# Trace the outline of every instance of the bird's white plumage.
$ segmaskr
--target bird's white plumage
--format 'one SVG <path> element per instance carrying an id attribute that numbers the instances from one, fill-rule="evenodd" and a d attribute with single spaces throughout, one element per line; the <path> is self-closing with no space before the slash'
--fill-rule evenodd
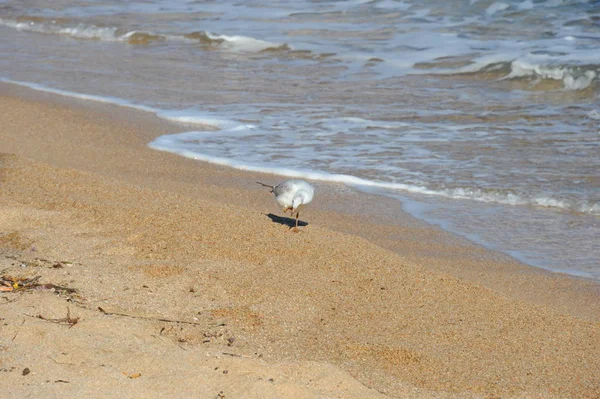
<path id="1" fill-rule="evenodd" d="M 299 207 L 309 204 L 312 200 L 314 196 L 314 186 L 307 182 L 302 180 L 289 180 L 273 187 L 273 193 L 278 204 L 285 210 L 290 209 L 294 212 L 297 212 Z"/>
<path id="2" fill-rule="evenodd" d="M 257 183 L 269 188 L 274 195 L 277 202 L 282 208 L 284 213 L 285 213 L 289 210 L 292 216 L 295 214 L 296 218 L 296 222 L 293 231 L 298 231 L 298 221 L 300 208 L 310 203 L 313 199 L 315 190 L 314 186 L 307 182 L 302 180 L 289 180 L 274 186 L 258 182 Z"/>

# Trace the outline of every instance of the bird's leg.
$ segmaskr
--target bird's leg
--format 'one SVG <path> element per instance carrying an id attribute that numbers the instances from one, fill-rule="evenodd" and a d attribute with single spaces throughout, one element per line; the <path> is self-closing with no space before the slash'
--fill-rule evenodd
<path id="1" fill-rule="evenodd" d="M 291 231 L 295 232 L 299 232 L 298 227 L 299 212 L 296 212 L 296 217 L 295 226 L 293 230 Z"/>

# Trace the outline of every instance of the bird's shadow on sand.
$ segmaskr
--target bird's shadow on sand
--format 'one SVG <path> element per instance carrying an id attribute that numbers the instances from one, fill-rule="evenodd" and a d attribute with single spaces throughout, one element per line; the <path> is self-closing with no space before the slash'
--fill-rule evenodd
<path id="1" fill-rule="evenodd" d="M 270 218 L 272 222 L 287 226 L 291 228 L 295 227 L 296 222 L 295 218 L 283 217 L 274 214 L 268 213 L 270 214 L 265 215 Z M 309 223 L 299 220 L 298 223 L 298 227 L 303 226 L 307 226 L 308 224 Z"/>

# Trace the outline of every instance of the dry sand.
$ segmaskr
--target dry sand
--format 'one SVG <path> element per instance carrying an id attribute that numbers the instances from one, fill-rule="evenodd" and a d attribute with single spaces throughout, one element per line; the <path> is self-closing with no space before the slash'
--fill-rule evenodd
<path id="1" fill-rule="evenodd" d="M 39 282 L 77 290 L 39 288 L 0 293 L 0 396 L 10 398 L 116 398 L 476 398 L 600 398 L 600 291 L 597 283 L 532 269 L 403 215 L 393 201 L 378 199 L 334 185 L 318 184 L 318 197 L 301 219 L 308 223 L 299 234 L 292 233 L 270 195 L 253 181 L 277 182 L 279 177 L 238 172 L 147 149 L 146 144 L 159 134 L 184 130 L 145 114 L 102 105 L 72 101 L 1 84 L 0 99 L 0 276 L 30 278 L 41 275 Z"/>

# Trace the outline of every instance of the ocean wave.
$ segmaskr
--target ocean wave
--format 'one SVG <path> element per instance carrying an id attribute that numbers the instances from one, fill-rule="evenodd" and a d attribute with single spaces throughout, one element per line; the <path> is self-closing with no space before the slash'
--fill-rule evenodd
<path id="1" fill-rule="evenodd" d="M 8 19 L 0 18 L 0 25 L 21 31 L 25 31 L 46 34 L 64 35 L 79 39 L 86 39 L 116 42 L 124 42 L 132 44 L 146 44 L 153 41 L 162 41 L 168 39 L 165 35 L 135 30 L 128 31 L 120 29 L 116 27 L 104 27 L 80 23 L 74 23 L 65 19 L 54 19 L 38 17 L 21 17 L 14 19 Z"/>
<path id="2" fill-rule="evenodd" d="M 489 56 L 484 59 L 453 70 L 435 71 L 438 73 L 452 75 L 484 75 L 489 78 L 501 80 L 510 79 L 530 79 L 529 87 L 534 89 L 544 87 L 544 83 L 562 83 L 563 90 L 572 91 L 584 90 L 598 83 L 600 75 L 600 64 L 577 65 L 559 64 L 546 64 L 529 60 L 527 57 L 514 59 L 510 59 L 510 55 Z M 425 66 L 431 70 L 436 67 L 437 63 L 430 63 Z M 550 85 L 551 89 L 557 85 Z"/>
<path id="3" fill-rule="evenodd" d="M 277 43 L 256 39 L 251 37 L 236 35 L 232 36 L 215 34 L 207 31 L 197 31 L 183 35 L 187 39 L 194 40 L 199 42 L 202 44 L 239 52 L 259 52 L 269 50 L 292 50 L 291 46 L 285 43 Z"/>
<path id="4" fill-rule="evenodd" d="M 273 49 L 280 49 L 287 50 L 292 48 L 285 43 L 277 43 L 256 39 L 251 37 L 235 35 L 235 36 L 220 35 L 207 32 L 206 34 L 208 38 L 215 42 L 219 43 L 221 48 L 230 49 L 235 51 L 254 52 L 258 52 Z"/>
<path id="5" fill-rule="evenodd" d="M 450 198 L 476 200 L 481 202 L 496 203 L 508 205 L 523 206 L 536 206 L 550 208 L 555 208 L 575 212 L 600 216 L 600 202 L 592 202 L 573 199 L 555 198 L 550 195 L 544 194 L 530 194 L 519 192 L 513 190 L 499 189 L 465 188 L 464 187 L 436 190 L 442 195 Z"/>
<path id="6" fill-rule="evenodd" d="M 465 55 L 439 57 L 431 61 L 414 63 L 412 73 L 455 76 L 467 75 L 474 75 L 481 78 L 499 80 L 512 80 L 527 79 L 528 87 L 537 90 L 548 88 L 552 90 L 561 86 L 566 91 L 578 91 L 587 89 L 597 84 L 600 79 L 600 64 L 597 57 L 580 53 L 574 54 L 545 52 L 541 54 L 530 53 L 525 56 L 516 51 L 507 51 L 483 56 Z"/>
<path id="7" fill-rule="evenodd" d="M 236 52 L 257 52 L 279 50 L 289 51 L 294 49 L 286 43 L 276 43 L 240 35 L 225 35 L 203 31 L 168 35 L 149 31 L 131 30 L 108 26 L 104 27 L 91 24 L 79 23 L 65 19 L 54 19 L 39 17 L 22 16 L 14 19 L 0 18 L 0 25 L 18 30 L 46 34 L 64 35 L 79 39 L 90 39 L 113 42 L 122 42 L 136 45 L 168 40 L 180 41 L 184 40 L 196 42 L 216 48 Z"/>
<path id="8" fill-rule="evenodd" d="M 532 77 L 541 80 L 547 79 L 548 80 L 562 81 L 563 85 L 566 90 L 583 90 L 591 86 L 593 83 L 598 81 L 598 77 L 600 73 L 600 65 L 579 66 L 559 65 L 546 65 L 539 63 L 533 63 L 523 60 L 514 60 L 511 64 L 511 72 L 505 77 L 509 79 L 511 78 Z"/>

